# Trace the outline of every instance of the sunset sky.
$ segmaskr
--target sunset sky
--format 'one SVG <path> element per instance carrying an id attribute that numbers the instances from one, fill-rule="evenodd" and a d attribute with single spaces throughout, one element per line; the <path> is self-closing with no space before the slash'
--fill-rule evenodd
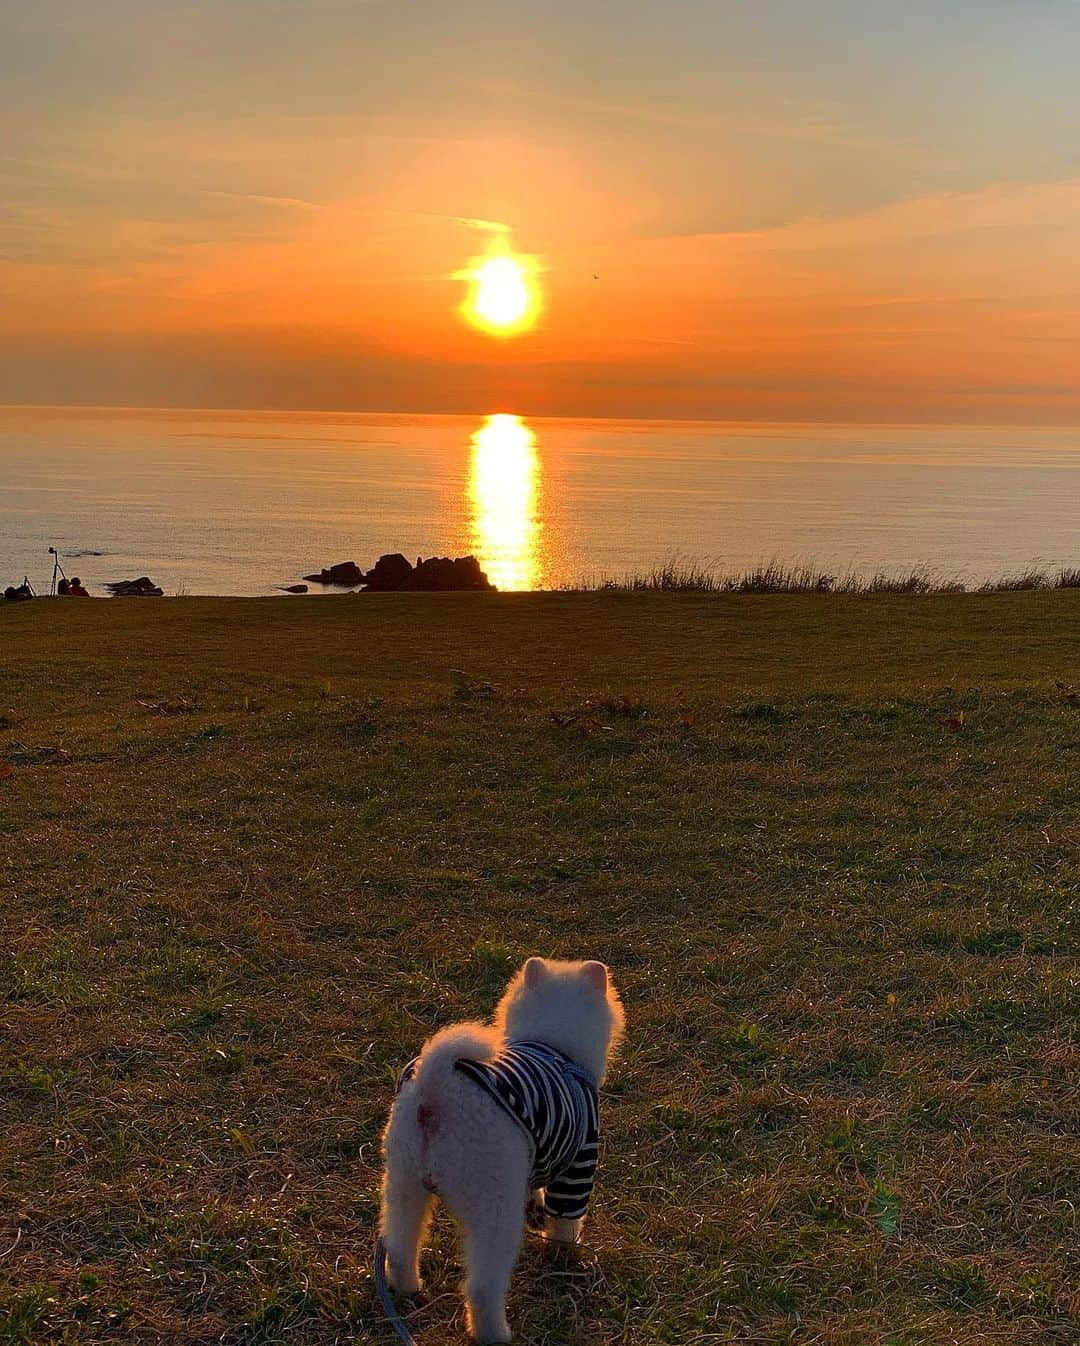
<path id="1" fill-rule="evenodd" d="M 1080 6 L 1073 0 L 740 0 L 545 0 L 541 3 L 405 0 L 0 0 L 0 401 L 679 417 L 1080 422 Z M 535 328 L 503 341 L 461 322 L 462 270 L 497 234 L 539 261 L 543 311 Z"/>

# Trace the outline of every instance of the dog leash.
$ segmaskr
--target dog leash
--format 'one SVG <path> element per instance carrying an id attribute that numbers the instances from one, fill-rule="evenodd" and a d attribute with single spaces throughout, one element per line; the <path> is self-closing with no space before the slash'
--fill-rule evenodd
<path id="1" fill-rule="evenodd" d="M 375 1244 L 374 1279 L 377 1296 L 384 1315 L 405 1346 L 416 1346 L 415 1339 L 402 1319 L 392 1296 L 387 1279 L 386 1268 L 387 1255 L 384 1241 L 380 1236 Z"/>

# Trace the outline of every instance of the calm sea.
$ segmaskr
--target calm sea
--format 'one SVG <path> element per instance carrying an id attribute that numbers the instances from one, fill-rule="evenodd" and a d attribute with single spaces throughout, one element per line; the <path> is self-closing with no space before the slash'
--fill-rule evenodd
<path id="1" fill-rule="evenodd" d="M 269 594 L 321 566 L 350 558 L 365 566 L 387 550 L 426 555 L 476 553 L 501 588 L 537 588 L 649 569 L 675 556 L 735 568 L 772 558 L 813 562 L 838 572 L 925 566 L 970 582 L 1024 567 L 1080 564 L 1080 431 L 1042 428 L 895 427 L 704 423 L 325 414 L 0 408 L 0 585 L 24 576 L 47 592 L 54 544 L 69 575 L 76 572 L 95 593 L 105 581 L 147 574 L 169 593 Z"/>

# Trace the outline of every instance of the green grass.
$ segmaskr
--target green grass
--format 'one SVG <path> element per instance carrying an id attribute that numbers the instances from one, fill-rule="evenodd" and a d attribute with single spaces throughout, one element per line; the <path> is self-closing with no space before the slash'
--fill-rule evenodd
<path id="1" fill-rule="evenodd" d="M 620 593 L 29 604 L 0 609 L 0 797 L 0 1343 L 392 1343 L 374 1307 L 369 1266 L 379 1171 L 378 1141 L 397 1069 L 437 1025 L 489 1011 L 508 973 L 528 953 L 599 957 L 611 964 L 629 1009 L 629 1043 L 604 1097 L 604 1154 L 586 1248 L 567 1258 L 529 1242 L 515 1279 L 510 1313 L 521 1343 L 803 1343 L 818 1346 L 1074 1343 L 1080 1330 L 1076 1215 L 1080 701 L 1080 593 L 1062 590 L 980 595 L 769 596 Z M 422 1346 L 464 1341 L 453 1230 L 441 1220 L 427 1265 L 432 1301 L 413 1321 Z"/>

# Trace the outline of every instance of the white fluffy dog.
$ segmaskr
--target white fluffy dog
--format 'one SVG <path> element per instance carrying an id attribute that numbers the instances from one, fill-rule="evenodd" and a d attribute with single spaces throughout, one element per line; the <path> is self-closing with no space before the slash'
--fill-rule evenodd
<path id="1" fill-rule="evenodd" d="M 505 990 L 492 1025 L 464 1022 L 433 1035 L 402 1075 L 384 1138 L 385 1163 L 381 1225 L 392 1285 L 407 1296 L 420 1290 L 419 1256 L 436 1199 L 441 1199 L 463 1227 L 467 1273 L 465 1289 L 470 1332 L 481 1342 L 509 1342 L 506 1301 L 512 1271 L 521 1246 L 530 1191 L 544 1208 L 546 1236 L 558 1242 L 577 1242 L 596 1164 L 596 1092 L 624 1026 L 621 1004 L 603 963 L 550 961 L 531 957 Z"/>

